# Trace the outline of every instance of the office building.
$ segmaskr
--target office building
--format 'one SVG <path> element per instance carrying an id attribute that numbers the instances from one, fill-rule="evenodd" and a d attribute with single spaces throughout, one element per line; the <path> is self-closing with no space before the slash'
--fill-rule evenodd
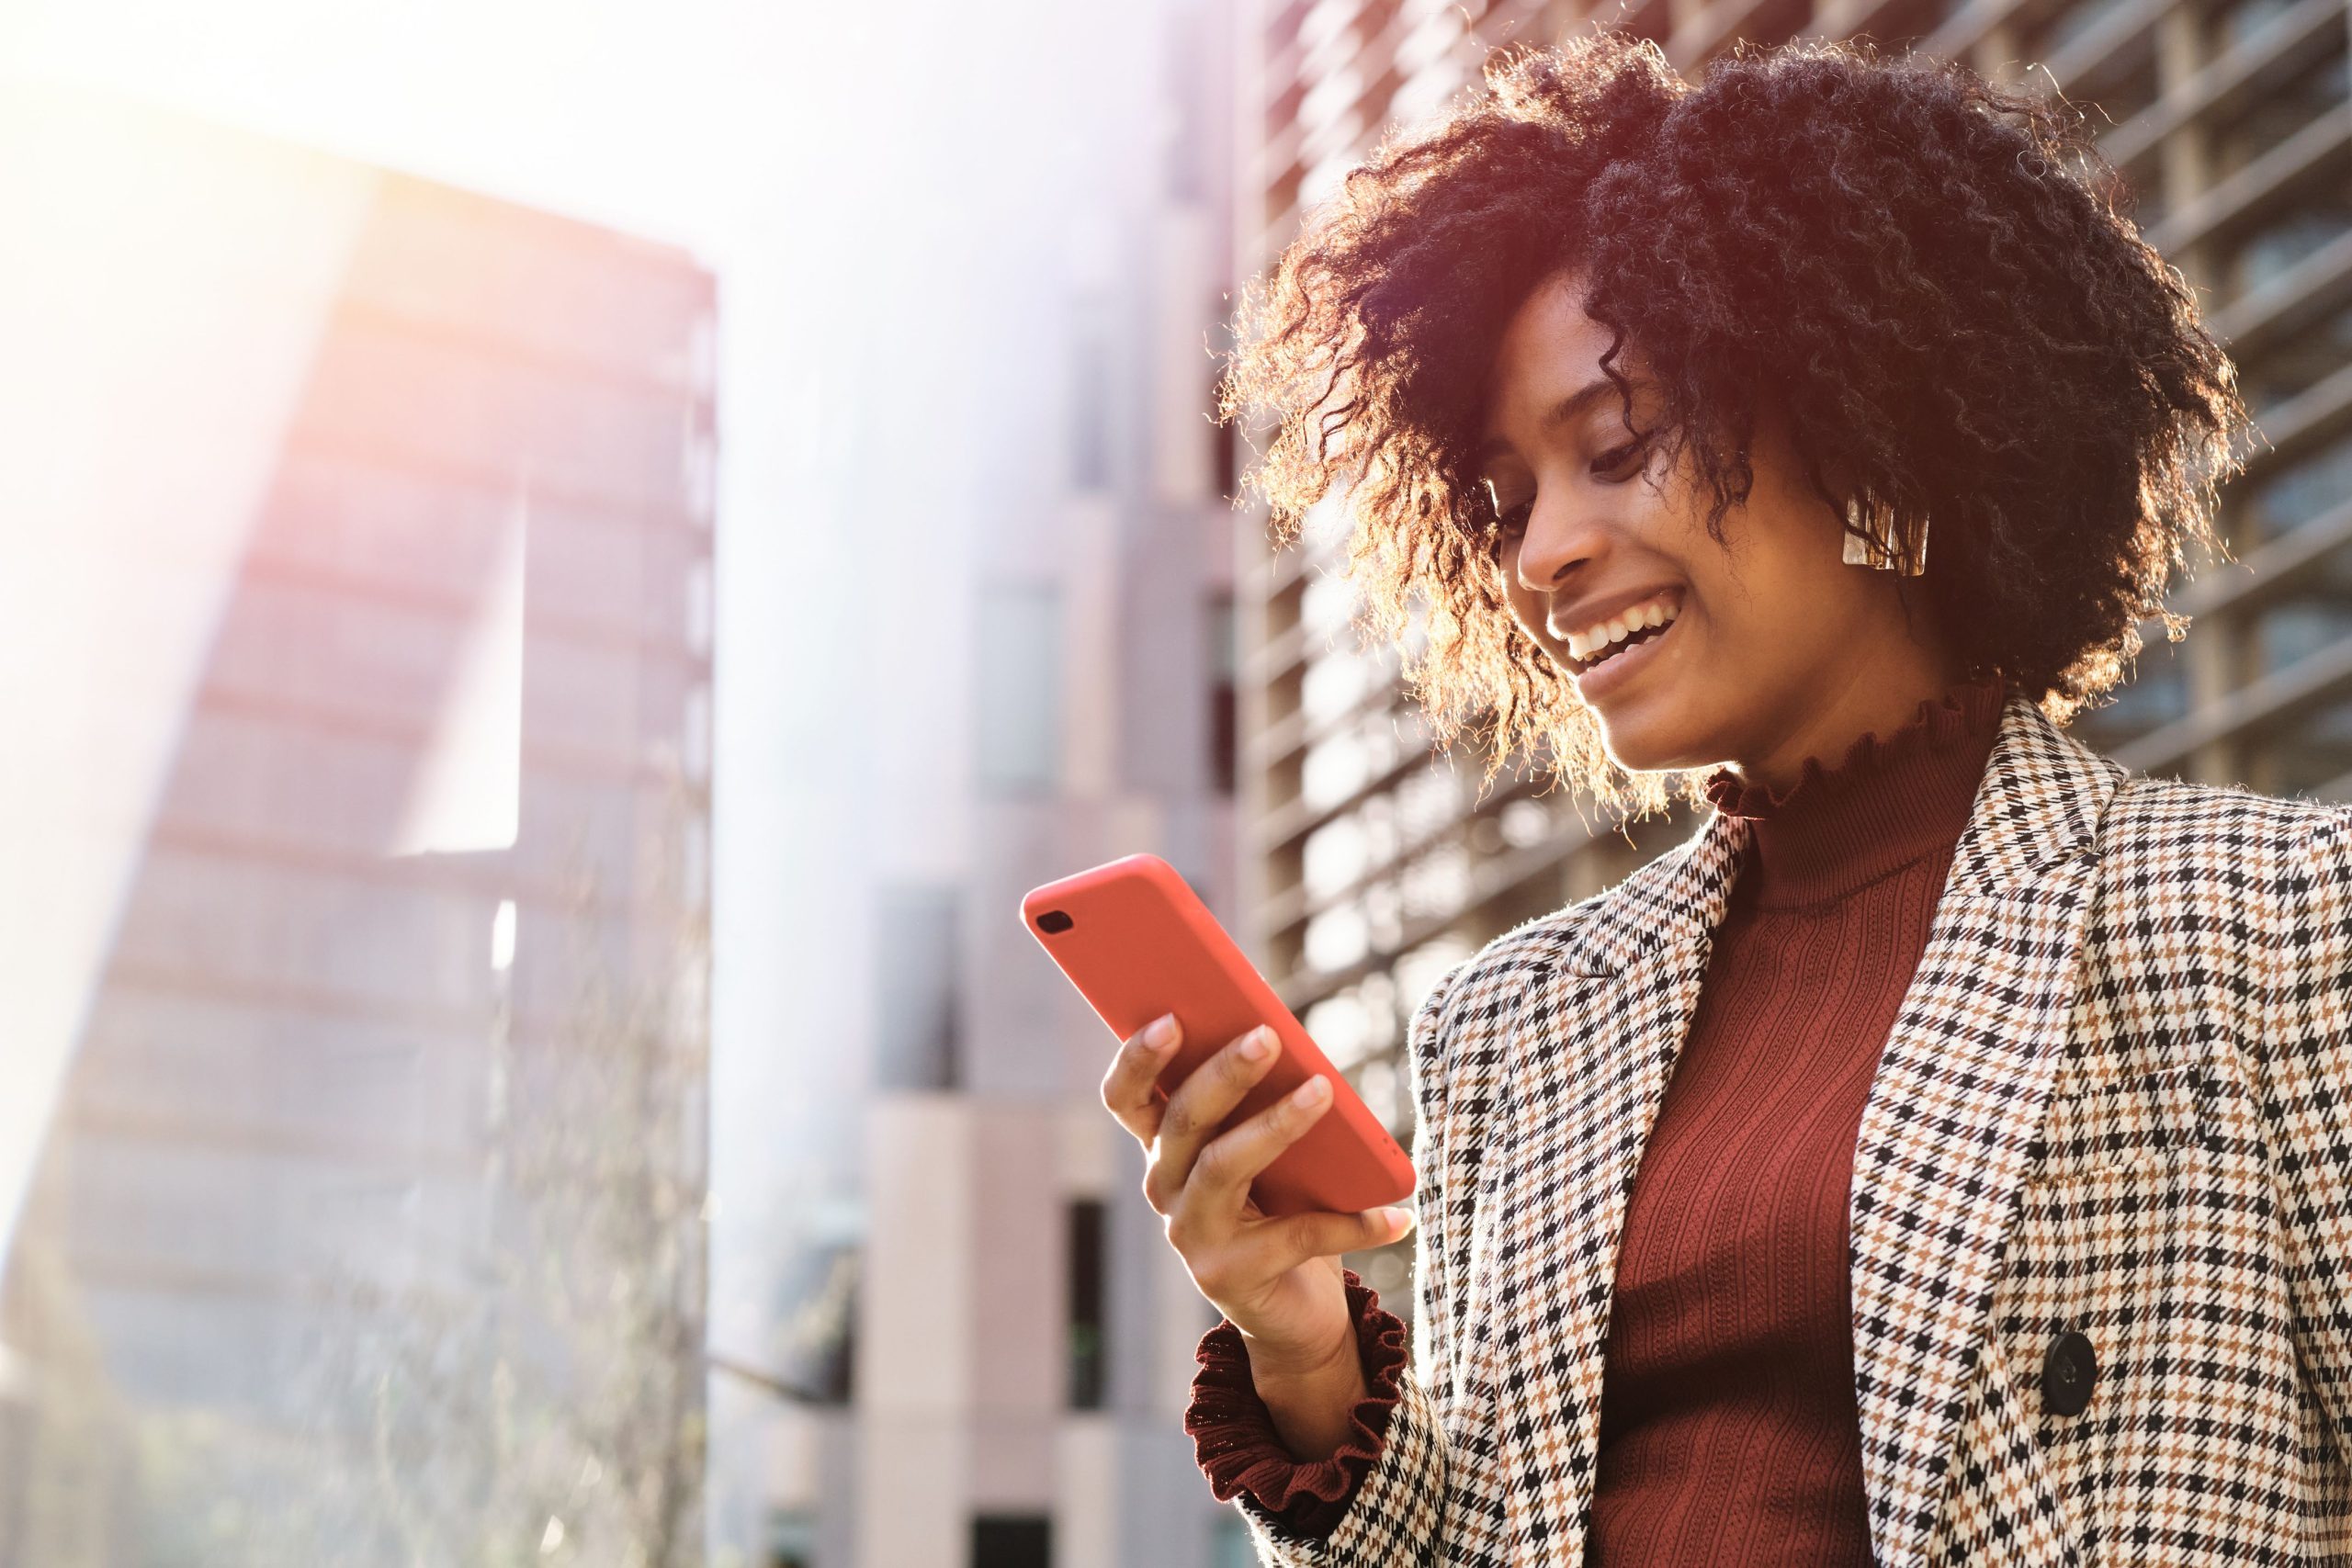
<path id="1" fill-rule="evenodd" d="M 825 376 L 844 396 L 842 470 L 862 477 L 839 504 L 875 547 L 850 660 L 873 699 L 851 759 L 855 790 L 824 830 L 846 843 L 837 878 L 798 890 L 824 908 L 831 976 L 864 1001 L 860 1030 L 791 1043 L 840 1145 L 829 1160 L 808 1140 L 795 1156 L 828 1174 L 795 1205 L 802 1238 L 781 1291 L 773 1343 L 745 1355 L 742 1383 L 774 1386 L 766 1563 L 776 1568 L 1207 1568 L 1250 1560 L 1236 1517 L 1209 1494 L 1182 1427 L 1195 1344 L 1215 1320 L 1140 1192 L 1142 1153 L 1102 1108 L 1099 1086 L 1116 1044 L 1019 918 L 1029 887 L 1128 852 L 1158 853 L 1233 919 L 1231 536 L 1238 519 L 1219 486 L 1228 448 L 1210 418 L 1229 239 L 1222 59 L 1232 35 L 1223 4 L 1159 0 L 1137 6 L 1052 6 L 971 40 L 954 90 L 930 106 L 939 133 L 898 176 L 865 287 L 900 305 L 876 338 L 904 347 L 920 384 L 875 373 L 858 351 Z M 952 293 L 936 293 L 936 247 L 902 253 L 899 234 L 956 234 Z M 990 127 L 984 163 L 967 166 L 966 124 Z"/>
<path id="2" fill-rule="evenodd" d="M 450 1499 L 514 1482 L 554 1452 L 483 1413 L 527 1411 L 549 1368 L 502 1361 L 517 1340 L 582 1363 L 611 1354 L 621 1331 L 534 1271 L 631 1251 L 594 1228 L 624 1213 L 671 1250 L 631 1255 L 628 1302 L 692 1337 L 629 1367 L 686 1427 L 701 1401 L 704 940 L 708 917 L 714 284 L 692 256 L 579 221 L 142 107 L 62 90 L 13 97 L 5 129 L 17 210 L 60 342 L 24 344 L 32 365 L 62 365 L 35 510 L 40 564 L 88 642 L 53 668 L 49 783 L 13 795 L 9 832 L 65 844 L 45 973 L 53 1032 L 9 1042 L 54 1067 L 21 1213 L 0 1213 L 11 1408 L 0 1430 L 0 1560 L 53 1565 L 279 1560 L 290 1541 L 332 1535 L 335 1562 L 411 1561 L 369 1488 L 371 1428 L 424 1445 L 391 1452 L 402 1506 L 445 1529 L 448 1561 L 482 1559 Z M 584 1421 L 610 1367 L 549 1372 Z M 571 1539 L 624 1560 L 612 1517 L 574 1516 Z M 565 1162 L 609 1149 L 607 1203 Z"/>

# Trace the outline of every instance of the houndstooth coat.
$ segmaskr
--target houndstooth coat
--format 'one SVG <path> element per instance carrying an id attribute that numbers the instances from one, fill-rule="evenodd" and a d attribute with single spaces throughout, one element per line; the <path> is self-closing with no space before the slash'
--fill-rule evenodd
<path id="1" fill-rule="evenodd" d="M 2148 777 L 2095 753 L 2011 694 L 1918 964 L 1882 1055 L 1858 1136 L 1849 1209 L 1855 1365 L 1869 1524 L 1880 1564 L 2352 1563 L 2352 808 Z M 1700 832 L 1603 893 L 1516 928 L 1446 975 L 1415 1012 L 1408 1047 L 1419 1126 L 1419 1266 L 1413 1348 L 1379 1459 L 1328 1539 L 1292 1540 L 1244 1494 L 1238 1500 L 1261 1561 L 1292 1568 L 1576 1564 L 1588 1524 L 1611 1274 L 1628 1190 L 1693 1008 L 1748 831 L 1744 819 L 1712 813 Z"/>

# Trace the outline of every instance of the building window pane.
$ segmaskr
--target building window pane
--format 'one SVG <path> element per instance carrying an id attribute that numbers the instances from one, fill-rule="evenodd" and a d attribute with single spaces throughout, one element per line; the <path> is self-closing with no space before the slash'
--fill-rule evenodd
<path id="1" fill-rule="evenodd" d="M 1069 1204 L 1069 1386 L 1070 1405 L 1079 1409 L 1102 1409 L 1104 1404 L 1104 1330 L 1105 1209 L 1101 1200 L 1079 1198 Z"/>
<path id="2" fill-rule="evenodd" d="M 1229 795 L 1235 792 L 1238 760 L 1237 716 L 1237 624 L 1233 596 L 1228 590 L 1211 593 L 1208 604 L 1210 765 L 1212 785 L 1217 793 Z"/>
<path id="3" fill-rule="evenodd" d="M 945 1090 L 956 1088 L 958 904 L 953 886 L 910 886 L 884 888 L 880 895 L 877 950 L 889 956 L 881 966 L 876 1070 L 877 1086 L 890 1089 Z"/>
<path id="4" fill-rule="evenodd" d="M 1036 789 L 1050 786 L 1056 779 L 1059 746 L 1060 641 L 1058 593 L 1052 585 L 1008 585 L 992 588 L 983 593 L 979 608 L 976 756 L 981 785 L 996 789 Z"/>
<path id="5" fill-rule="evenodd" d="M 1111 482 L 1110 380 L 1106 336 L 1094 310 L 1083 311 L 1074 328 L 1072 344 L 1071 475 L 1073 487 L 1081 492 L 1107 490 Z"/>
<path id="6" fill-rule="evenodd" d="M 974 1568 L 1051 1568 L 1051 1521 L 1041 1516 L 978 1516 L 973 1521 L 971 1562 Z"/>

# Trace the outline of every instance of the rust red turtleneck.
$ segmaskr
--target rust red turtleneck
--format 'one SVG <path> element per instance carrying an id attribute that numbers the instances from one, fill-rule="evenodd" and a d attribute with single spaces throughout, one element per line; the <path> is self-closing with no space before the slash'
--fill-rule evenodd
<path id="1" fill-rule="evenodd" d="M 1722 769 L 1707 784 L 1717 811 L 1751 819 L 1750 846 L 1713 941 L 1702 995 L 1627 1203 L 1605 1357 L 1599 1461 L 1586 1564 L 1867 1564 L 1870 1561 L 1853 1380 L 1847 1208 L 1853 1149 L 1876 1061 L 1912 977 L 1997 730 L 2004 690 L 1990 680 L 1956 687 L 1886 736 L 1862 735 L 1833 766 L 1809 756 L 1796 783 L 1780 796 Z M 1372 1394 L 1356 1407 L 1353 1438 L 1327 1461 L 1300 1462 L 1284 1449 L 1253 1388 L 1238 1331 L 1222 1321 L 1202 1339 L 1187 1427 L 1216 1497 L 1228 1501 L 1245 1489 L 1296 1535 L 1328 1534 L 1376 1456 L 1406 1357 L 1405 1325 L 1349 1274 Z"/>

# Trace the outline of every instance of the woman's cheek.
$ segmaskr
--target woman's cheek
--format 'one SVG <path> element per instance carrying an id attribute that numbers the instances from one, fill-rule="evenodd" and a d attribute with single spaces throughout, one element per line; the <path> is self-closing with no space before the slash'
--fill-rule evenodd
<path id="1" fill-rule="evenodd" d="M 1541 648 L 1548 648 L 1548 634 L 1545 628 L 1544 608 L 1534 596 L 1515 586 L 1506 591 L 1512 615 L 1526 634 Z"/>

